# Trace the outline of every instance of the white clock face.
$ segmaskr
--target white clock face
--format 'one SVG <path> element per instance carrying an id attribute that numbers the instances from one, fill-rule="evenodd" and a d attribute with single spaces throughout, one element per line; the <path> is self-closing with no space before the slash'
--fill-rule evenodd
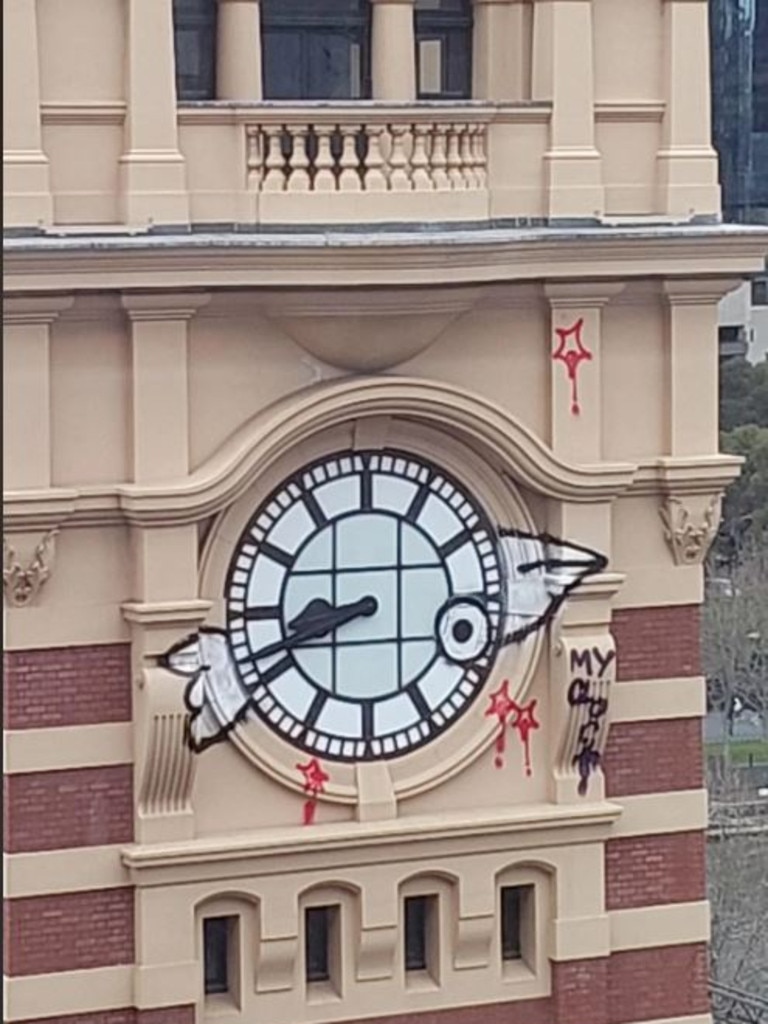
<path id="1" fill-rule="evenodd" d="M 486 680 L 498 649 L 503 608 L 501 570 L 495 532 L 482 508 L 453 476 L 411 454 L 387 451 L 338 453 L 306 466 L 281 484 L 254 514 L 241 537 L 231 563 L 226 586 L 227 630 L 231 654 L 252 708 L 265 724 L 296 746 L 327 758 L 354 761 L 396 757 L 433 739 L 467 709 Z"/>

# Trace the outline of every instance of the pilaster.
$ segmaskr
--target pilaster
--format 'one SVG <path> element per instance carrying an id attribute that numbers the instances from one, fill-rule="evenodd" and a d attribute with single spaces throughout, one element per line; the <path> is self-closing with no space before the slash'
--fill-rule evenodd
<path id="1" fill-rule="evenodd" d="M 371 50 L 372 54 L 372 98 L 376 100 L 403 101 L 413 101 L 416 97 L 415 41 L 414 26 L 414 0 L 371 0 L 372 10 Z"/>
<path id="2" fill-rule="evenodd" d="M 717 180 L 717 158 L 711 142 L 710 79 L 708 0 L 663 0 L 664 80 L 665 111 L 662 130 L 662 141 L 657 160 L 659 199 L 659 211 L 670 216 L 688 218 L 694 215 L 716 215 L 720 209 L 720 198 Z"/>
<path id="3" fill-rule="evenodd" d="M 178 225 L 189 222 L 189 209 L 184 160 L 178 148 L 172 0 L 126 0 L 126 111 L 124 152 L 120 162 L 122 218 L 127 225 Z"/>
<path id="4" fill-rule="evenodd" d="M 48 159 L 43 150 L 40 105 L 40 76 L 37 17 L 37 0 L 4 0 L 3 9 L 3 154 L 4 226 L 46 226 L 52 223 L 53 212 Z"/>
<path id="5" fill-rule="evenodd" d="M 528 28 L 531 15 L 531 0 L 473 0 L 473 82 L 472 95 L 474 99 L 484 99 L 500 102 L 519 102 L 530 98 L 530 76 L 531 66 Z"/>
<path id="6" fill-rule="evenodd" d="M 72 306 L 74 299 L 69 296 L 7 297 L 3 304 L 4 338 L 4 390 L 3 413 L 5 448 L 5 486 L 14 490 L 50 488 L 52 479 L 50 348 L 50 329 L 60 313 Z"/>
<path id="7" fill-rule="evenodd" d="M 674 457 L 705 456 L 718 451 L 718 303 L 722 297 L 735 287 L 736 282 L 728 279 L 698 280 L 700 279 L 664 282 L 667 321 L 666 325 L 668 454 Z"/>
<path id="8" fill-rule="evenodd" d="M 216 84 L 216 99 L 258 101 L 262 99 L 262 62 L 259 0 L 218 0 Z"/>
<path id="9" fill-rule="evenodd" d="M 552 102 L 549 149 L 544 158 L 549 192 L 548 211 L 550 218 L 598 218 L 604 211 L 601 157 L 595 145 L 592 0 L 536 0 L 534 11 L 532 83 L 532 99 Z"/>
<path id="10" fill-rule="evenodd" d="M 551 334 L 550 387 L 551 443 L 553 451 L 565 461 L 576 463 L 598 463 L 602 454 L 602 406 L 601 389 L 602 367 L 602 309 L 612 298 L 623 290 L 624 285 L 608 283 L 574 283 L 548 284 L 545 290 L 551 309 Z"/>

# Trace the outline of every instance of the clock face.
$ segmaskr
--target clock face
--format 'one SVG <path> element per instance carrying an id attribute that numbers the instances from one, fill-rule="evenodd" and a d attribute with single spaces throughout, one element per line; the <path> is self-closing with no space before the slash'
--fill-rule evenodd
<path id="1" fill-rule="evenodd" d="M 354 761 L 397 757 L 433 739 L 469 707 L 489 674 L 498 648 L 503 607 L 501 568 L 494 530 L 481 506 L 449 473 L 419 457 L 397 451 L 341 452 L 308 465 L 283 482 L 255 512 L 237 544 L 226 583 L 227 634 L 232 658 L 251 707 L 267 726 L 296 746 L 327 758 Z"/>

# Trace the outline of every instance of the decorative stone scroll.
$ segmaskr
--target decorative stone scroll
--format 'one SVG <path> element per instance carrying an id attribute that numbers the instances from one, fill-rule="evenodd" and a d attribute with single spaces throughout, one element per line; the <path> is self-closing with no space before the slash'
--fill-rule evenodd
<path id="1" fill-rule="evenodd" d="M 590 787 L 590 779 L 601 767 L 607 741 L 609 720 L 610 688 L 616 677 L 616 653 L 613 639 L 609 633 L 591 636 L 560 640 L 556 653 L 561 669 L 559 681 L 562 685 L 562 701 L 565 711 L 562 717 L 562 736 L 556 770 L 558 776 L 576 778 L 578 796 L 586 796 Z"/>
<path id="2" fill-rule="evenodd" d="M 195 760 L 186 740 L 188 727 L 188 714 L 179 691 L 177 680 L 165 669 L 146 669 L 143 674 L 143 684 L 137 693 L 141 775 L 138 804 L 141 839 L 148 842 L 187 838 L 193 834 L 193 820 L 191 798 L 195 766 Z"/>
<path id="3" fill-rule="evenodd" d="M 720 515 L 720 496 L 714 495 L 702 508 L 701 500 L 690 496 L 684 501 L 678 497 L 668 496 L 659 511 L 664 525 L 664 534 L 672 552 L 676 564 L 681 565 L 699 564 L 703 561 L 711 544 L 716 536 Z"/>
<path id="4" fill-rule="evenodd" d="M 5 598 L 12 607 L 24 607 L 32 604 L 44 583 L 51 577 L 55 555 L 55 540 L 58 533 L 58 527 L 48 531 L 36 546 L 31 560 L 25 569 L 18 560 L 15 548 L 4 538 L 4 550 L 3 581 Z"/>

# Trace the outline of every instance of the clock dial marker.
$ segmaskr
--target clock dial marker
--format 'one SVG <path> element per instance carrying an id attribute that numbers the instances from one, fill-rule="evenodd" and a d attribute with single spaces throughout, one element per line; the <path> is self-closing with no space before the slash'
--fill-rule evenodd
<path id="1" fill-rule="evenodd" d="M 289 552 L 272 544 L 264 542 L 260 545 L 259 553 L 271 560 L 286 568 L 290 568 L 293 564 L 294 558 Z"/>
<path id="2" fill-rule="evenodd" d="M 441 558 L 446 559 L 460 548 L 471 541 L 471 535 L 469 531 L 465 529 L 456 534 L 438 548 Z"/>

